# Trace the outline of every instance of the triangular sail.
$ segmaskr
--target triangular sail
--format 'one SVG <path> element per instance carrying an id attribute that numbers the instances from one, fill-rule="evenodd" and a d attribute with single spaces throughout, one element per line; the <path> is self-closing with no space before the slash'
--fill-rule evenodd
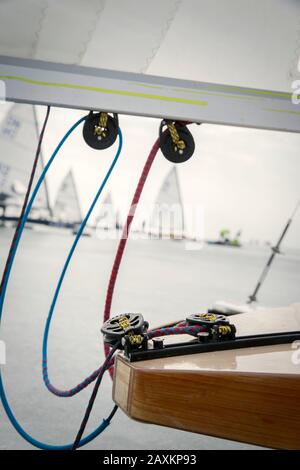
<path id="1" fill-rule="evenodd" d="M 55 222 L 59 222 L 67 224 L 77 224 L 81 222 L 81 214 L 79 202 L 75 183 L 72 171 L 70 170 L 67 174 L 62 183 L 58 191 L 53 210 L 53 218 Z"/>
<path id="2" fill-rule="evenodd" d="M 111 193 L 107 193 L 107 194 L 101 206 L 97 216 L 95 220 L 96 226 L 97 228 L 101 228 L 107 230 L 111 230 L 116 228 L 117 222 L 117 215 L 114 209 Z"/>
<path id="3" fill-rule="evenodd" d="M 10 108 L 1 125 L 0 130 L 0 206 L 3 208 L 5 215 L 18 216 L 25 194 L 29 179 L 32 166 L 35 156 L 39 134 L 35 110 L 32 105 L 16 104 Z M 50 211 L 46 182 L 40 188 L 39 192 L 35 201 L 31 215 L 34 218 L 49 219 Z M 43 159 L 41 153 L 36 171 L 35 182 L 40 175 L 43 168 Z"/>
<path id="4" fill-rule="evenodd" d="M 153 212 L 150 231 L 157 234 L 161 237 L 180 238 L 184 235 L 184 214 L 178 176 L 176 167 L 174 166 L 167 175 L 163 182 L 155 202 L 155 207 Z"/>

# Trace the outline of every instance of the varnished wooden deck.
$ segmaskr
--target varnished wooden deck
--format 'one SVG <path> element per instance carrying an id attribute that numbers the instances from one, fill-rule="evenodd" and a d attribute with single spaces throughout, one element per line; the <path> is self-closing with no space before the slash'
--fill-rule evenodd
<path id="1" fill-rule="evenodd" d="M 114 400 L 131 418 L 147 422 L 204 434 L 276 448 L 293 449 L 300 449 L 300 363 L 297 364 L 300 354 L 289 344 L 198 354 L 138 362 L 130 365 L 120 353 L 117 359 L 113 393 Z M 237 327 L 238 335 L 300 330 L 300 304 L 285 308 L 274 309 L 232 316 L 232 321 Z"/>

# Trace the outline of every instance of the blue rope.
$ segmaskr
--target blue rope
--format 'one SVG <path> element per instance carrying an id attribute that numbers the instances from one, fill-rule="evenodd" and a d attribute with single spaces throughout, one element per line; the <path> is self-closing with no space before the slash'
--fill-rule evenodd
<path id="1" fill-rule="evenodd" d="M 9 404 L 5 393 L 2 378 L 0 373 L 0 392 L 2 404 L 11 423 L 17 432 L 28 442 L 34 446 L 42 450 L 72 450 L 73 443 L 65 445 L 58 446 L 54 445 L 50 445 L 37 440 L 28 434 L 21 426 L 15 417 Z M 110 420 L 103 419 L 102 423 L 91 433 L 87 436 L 81 440 L 78 447 L 82 447 L 90 442 L 100 435 L 106 428 L 110 424 Z"/>
<path id="2" fill-rule="evenodd" d="M 3 283 L 3 289 L 0 298 L 0 326 L 3 312 L 3 308 L 8 282 L 15 257 L 24 227 L 33 204 L 39 189 L 52 163 L 63 145 L 70 135 L 86 118 L 86 115 L 77 121 L 69 130 L 62 139 L 56 148 L 40 176 L 24 213 L 11 257 L 6 276 Z M 89 211 L 82 223 L 79 229 L 75 240 L 71 249 L 58 283 L 48 317 L 44 336 L 43 353 L 47 353 L 47 342 L 50 324 L 53 312 L 57 298 L 66 270 L 81 234 L 92 211 L 120 155 L 122 147 L 122 134 L 119 129 L 119 146 L 115 157 L 105 177 Z M 17 432 L 28 442 L 39 449 L 48 450 L 71 450 L 73 444 L 62 445 L 60 446 L 50 445 L 37 440 L 28 434 L 21 426 L 14 415 L 7 399 L 0 370 L 0 397 L 6 413 L 11 423 Z M 91 433 L 81 440 L 78 447 L 81 447 L 90 442 L 103 432 L 110 423 L 110 419 L 104 419 L 100 425 Z"/>
<path id="3" fill-rule="evenodd" d="M 116 155 L 102 183 L 96 194 L 92 203 L 78 230 L 72 246 L 67 257 L 57 284 L 56 288 L 49 311 L 45 326 L 43 339 L 42 360 L 42 367 L 43 379 L 46 386 L 50 391 L 58 396 L 67 397 L 72 396 L 72 390 L 66 391 L 60 391 L 51 385 L 48 374 L 47 361 L 47 355 L 49 332 L 52 319 L 55 308 L 65 275 L 79 240 L 85 227 L 94 208 L 102 192 L 119 157 L 122 147 L 122 135 L 119 129 L 119 146 Z M 75 388 L 79 393 L 84 388 L 83 385 L 90 385 L 89 377 Z M 97 373 L 95 378 L 97 377 L 98 373 Z"/>

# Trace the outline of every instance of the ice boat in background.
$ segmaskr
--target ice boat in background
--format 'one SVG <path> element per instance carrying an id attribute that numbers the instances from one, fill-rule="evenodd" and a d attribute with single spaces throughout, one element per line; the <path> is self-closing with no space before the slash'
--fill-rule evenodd
<path id="1" fill-rule="evenodd" d="M 58 191 L 53 209 L 53 220 L 52 224 L 59 227 L 74 228 L 82 221 L 80 206 L 76 187 L 72 170 L 70 170 L 65 177 Z"/>
<path id="2" fill-rule="evenodd" d="M 29 179 L 30 174 L 36 151 L 39 132 L 35 107 L 31 105 L 18 104 L 14 104 L 7 113 L 0 128 L 0 207 L 1 211 L 0 216 L 5 223 L 10 222 L 15 222 L 19 217 Z M 51 211 L 47 184 L 46 180 L 41 186 L 35 202 L 31 211 L 29 220 L 33 223 L 48 224 L 51 218 Z M 34 181 L 36 182 L 43 169 L 43 154 L 41 149 L 41 152 Z"/>
<path id="3" fill-rule="evenodd" d="M 242 245 L 240 241 L 242 231 L 240 229 L 233 238 L 230 235 L 230 230 L 226 229 L 222 229 L 220 232 L 218 240 L 207 240 L 206 243 L 210 245 L 228 246 L 231 247 L 241 247 Z"/>
<path id="4" fill-rule="evenodd" d="M 111 193 L 109 191 L 106 195 L 95 220 L 95 226 L 96 230 L 103 230 L 107 231 L 116 229 L 117 219 L 117 215 L 115 211 L 112 199 Z"/>
<path id="5" fill-rule="evenodd" d="M 179 240 L 184 238 L 185 227 L 184 212 L 177 169 L 174 165 L 165 178 L 157 196 L 153 213 L 150 221 L 149 234 L 155 238 Z"/>

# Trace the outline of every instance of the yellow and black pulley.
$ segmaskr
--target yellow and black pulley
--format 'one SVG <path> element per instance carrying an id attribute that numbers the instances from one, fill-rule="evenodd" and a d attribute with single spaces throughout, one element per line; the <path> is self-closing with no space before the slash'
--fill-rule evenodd
<path id="1" fill-rule="evenodd" d="M 223 324 L 225 325 L 229 323 L 229 322 L 225 315 L 216 314 L 212 313 L 196 313 L 189 316 L 188 316 L 186 320 L 188 324 L 211 326 L 209 327 L 219 324 Z"/>
<path id="2" fill-rule="evenodd" d="M 161 123 L 159 132 L 160 146 L 162 152 L 166 159 L 173 163 L 182 163 L 188 160 L 193 155 L 195 148 L 195 143 L 192 135 L 185 124 L 180 122 L 174 121 L 163 120 Z"/>
<path id="3" fill-rule="evenodd" d="M 119 128 L 118 115 L 116 114 L 111 115 L 105 112 L 95 112 L 91 111 L 87 117 L 84 124 L 83 131 L 83 136 L 85 141 L 90 147 L 95 149 L 102 150 L 108 148 L 113 145 L 117 137 Z"/>
<path id="4" fill-rule="evenodd" d="M 111 318 L 104 323 L 101 330 L 104 336 L 104 342 L 109 345 L 112 346 L 121 341 L 120 348 L 124 348 L 127 343 L 132 348 L 141 346 L 144 342 L 146 333 L 148 329 L 149 325 L 144 319 L 142 315 L 138 313 L 125 313 Z"/>
<path id="5" fill-rule="evenodd" d="M 199 313 L 193 314 L 187 317 L 186 321 L 188 325 L 196 325 L 201 326 L 205 328 L 209 334 L 210 339 L 219 341 L 220 340 L 227 340 L 235 338 L 236 330 L 235 326 L 229 322 L 228 318 L 224 315 L 216 314 L 208 312 L 210 313 Z"/>

